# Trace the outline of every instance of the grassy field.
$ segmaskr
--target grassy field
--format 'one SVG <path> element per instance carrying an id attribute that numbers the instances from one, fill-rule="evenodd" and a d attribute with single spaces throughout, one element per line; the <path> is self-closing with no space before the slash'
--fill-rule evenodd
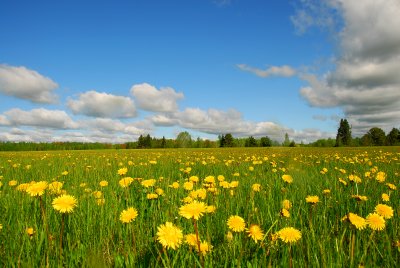
<path id="1" fill-rule="evenodd" d="M 331 148 L 327 149 L 297 148 L 178 150 L 124 150 L 0 153 L 0 266 L 15 267 L 63 266 L 70 267 L 119 267 L 123 266 L 136 267 L 277 267 L 356 267 L 363 266 L 395 267 L 400 259 L 399 181 L 400 177 L 400 148 L 396 147 L 378 148 Z M 61 195 L 73 196 L 70 203 L 54 202 Z M 63 214 L 62 207 L 69 211 Z"/>

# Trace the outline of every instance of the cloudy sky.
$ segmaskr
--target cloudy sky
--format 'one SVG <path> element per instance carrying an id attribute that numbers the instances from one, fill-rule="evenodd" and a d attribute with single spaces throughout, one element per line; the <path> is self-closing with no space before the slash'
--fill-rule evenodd
<path id="1" fill-rule="evenodd" d="M 235 136 L 267 136 L 280 141 L 287 132 L 293 140 L 308 142 L 321 138 L 335 137 L 340 118 L 348 118 L 355 136 L 363 134 L 372 127 L 380 127 L 387 132 L 394 127 L 399 127 L 400 107 L 400 2 L 396 0 L 202 0 L 60 1 L 25 1 L 17 0 L 0 2 L 0 141 L 79 141 L 122 142 L 136 140 L 140 134 L 173 138 L 181 131 L 188 131 L 193 137 L 216 139 L 218 134 L 231 133 Z"/>

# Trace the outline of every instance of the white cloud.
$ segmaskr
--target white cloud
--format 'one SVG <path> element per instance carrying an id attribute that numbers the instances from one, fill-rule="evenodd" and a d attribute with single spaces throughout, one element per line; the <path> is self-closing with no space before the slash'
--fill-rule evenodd
<path id="1" fill-rule="evenodd" d="M 69 99 L 67 105 L 71 109 L 74 114 L 81 114 L 94 117 L 117 118 L 130 118 L 136 116 L 136 111 L 135 106 L 133 102 L 129 97 L 119 96 L 114 95 L 105 93 L 101 93 L 94 91 L 89 91 L 79 95 L 79 99 L 77 100 Z"/>
<path id="2" fill-rule="evenodd" d="M 54 81 L 49 78 L 43 76 L 37 72 L 33 70 L 28 69 L 22 66 L 21 67 L 17 67 L 1 64 L 0 65 L 0 92 L 4 94 L 18 98 L 25 99 L 37 103 L 57 103 L 58 97 L 52 92 L 59 86 Z"/>
<path id="3" fill-rule="evenodd" d="M 357 135 L 364 134 L 369 128 L 377 126 L 387 131 L 394 127 L 398 127 L 398 116 L 400 112 L 400 77 L 398 73 L 400 69 L 400 2 L 396 0 L 366 0 L 362 1 L 342 0 L 324 0 L 325 5 L 335 9 L 334 11 L 330 10 L 331 14 L 337 13 L 342 15 L 343 27 L 337 35 L 338 45 L 339 45 L 334 68 L 329 72 L 320 77 L 309 74 L 299 76 L 310 84 L 300 90 L 301 95 L 306 99 L 311 106 L 324 107 L 341 107 L 353 128 L 353 133 Z M 303 10 L 309 11 L 315 21 L 325 13 L 313 12 L 306 4 Z M 303 3 L 316 3 L 317 1 L 308 0 Z"/>
<path id="4" fill-rule="evenodd" d="M 10 123 L 8 119 L 3 115 L 0 115 L 0 127 L 1 125 L 5 126 L 10 125 Z"/>
<path id="5" fill-rule="evenodd" d="M 4 112 L 4 114 L 11 125 L 22 126 L 29 126 L 50 128 L 59 129 L 71 129 L 78 128 L 78 124 L 69 117 L 65 111 L 57 110 L 49 110 L 42 108 L 37 109 L 33 109 L 29 111 L 22 110 L 18 108 L 15 108 Z"/>
<path id="6" fill-rule="evenodd" d="M 291 67 L 287 65 L 279 66 L 272 66 L 264 70 L 252 67 L 245 64 L 237 64 L 237 66 L 240 70 L 245 71 L 251 72 L 260 77 L 267 78 L 267 77 L 276 76 L 290 77 L 295 75 L 296 74 L 296 70 Z"/>
<path id="7" fill-rule="evenodd" d="M 184 98 L 183 93 L 177 93 L 173 88 L 167 87 L 158 89 L 151 85 L 146 83 L 133 85 L 131 89 L 131 94 L 134 96 L 139 108 L 149 111 L 158 112 L 173 112 L 178 110 L 178 106 L 177 101 Z"/>

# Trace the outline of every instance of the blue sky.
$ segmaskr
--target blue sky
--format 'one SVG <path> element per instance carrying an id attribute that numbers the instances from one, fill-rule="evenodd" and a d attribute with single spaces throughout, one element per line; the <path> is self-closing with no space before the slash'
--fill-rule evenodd
<path id="1" fill-rule="evenodd" d="M 378 126 L 387 131 L 398 126 L 400 93 L 400 81 L 396 73 L 400 66 L 400 4 L 395 0 L 366 0 L 361 4 L 348 0 L 304 0 L 290 1 L 234 0 L 144 1 L 1 1 L 0 6 L 0 140 L 19 141 L 82 141 L 123 142 L 137 139 L 138 135 L 149 133 L 153 136 L 173 138 L 181 131 L 188 131 L 194 137 L 215 139 L 220 133 L 231 133 L 235 136 L 267 136 L 280 141 L 286 132 L 293 140 L 307 142 L 335 136 L 340 118 L 348 118 L 355 135 L 362 135 L 371 127 Z"/>

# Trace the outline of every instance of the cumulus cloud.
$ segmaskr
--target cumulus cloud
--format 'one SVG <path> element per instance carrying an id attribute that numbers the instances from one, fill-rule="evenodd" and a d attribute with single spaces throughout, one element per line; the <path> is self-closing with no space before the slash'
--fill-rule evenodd
<path id="1" fill-rule="evenodd" d="M 251 72 L 260 77 L 267 78 L 267 77 L 276 76 L 290 77 L 295 75 L 296 74 L 296 70 L 291 67 L 287 65 L 279 66 L 272 66 L 264 70 L 252 67 L 245 64 L 238 64 L 237 66 L 240 70 L 245 71 Z"/>
<path id="2" fill-rule="evenodd" d="M 8 119 L 3 115 L 0 115 L 0 127 L 1 125 L 4 126 L 10 125 L 10 123 Z"/>
<path id="3" fill-rule="evenodd" d="M 178 106 L 177 102 L 184 97 L 183 93 L 176 92 L 173 88 L 167 87 L 158 89 L 150 84 L 145 83 L 132 86 L 131 90 L 131 94 L 135 97 L 136 102 L 141 109 L 154 112 L 173 112 L 178 110 Z"/>
<path id="4" fill-rule="evenodd" d="M 94 117 L 117 118 L 128 118 L 136 116 L 136 110 L 135 106 L 133 102 L 129 97 L 119 96 L 114 95 L 105 93 L 101 93 L 94 91 L 89 91 L 79 95 L 79 97 L 77 100 L 69 99 L 67 105 L 71 110 L 75 114 L 81 114 Z"/>
<path id="5" fill-rule="evenodd" d="M 357 135 L 364 134 L 369 128 L 377 126 L 387 131 L 393 127 L 397 127 L 400 110 L 400 77 L 398 73 L 400 69 L 400 15 L 400 2 L 396 0 L 367 0 L 363 1 L 341 0 L 325 0 L 324 3 L 334 9 L 332 13 L 336 12 L 342 16 L 343 26 L 337 35 L 338 47 L 334 68 L 320 77 L 310 74 L 302 74 L 301 78 L 307 81 L 309 85 L 301 89 L 300 93 L 311 106 L 322 107 L 341 107 L 353 128 L 353 133 Z M 318 19 L 320 15 L 310 9 L 305 5 L 303 11 L 313 15 L 313 19 Z M 317 3 L 318 1 L 308 0 L 304 3 Z"/>
<path id="6" fill-rule="evenodd" d="M 77 128 L 80 126 L 70 118 L 65 111 L 57 110 L 49 110 L 42 108 L 37 109 L 33 109 L 29 111 L 22 110 L 18 108 L 15 108 L 4 112 L 4 114 L 11 125 L 24 126 L 30 126 L 50 128 L 59 129 L 70 129 Z"/>
<path id="7" fill-rule="evenodd" d="M 37 72 L 33 70 L 28 69 L 22 66 L 18 67 L 0 64 L 0 92 L 6 95 L 12 96 L 18 98 L 25 99 L 35 103 L 46 103 L 48 104 L 57 102 L 58 98 L 53 92 L 54 90 L 58 88 L 58 84 L 49 78 L 45 77 Z"/>

